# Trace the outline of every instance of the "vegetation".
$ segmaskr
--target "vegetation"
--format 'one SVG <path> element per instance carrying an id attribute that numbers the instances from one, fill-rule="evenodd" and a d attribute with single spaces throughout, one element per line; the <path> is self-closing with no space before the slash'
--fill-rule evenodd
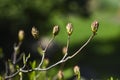
<path id="1" fill-rule="evenodd" d="M 73 70 L 73 66 L 78 65 L 80 69 L 81 78 L 88 79 L 102 79 L 107 80 L 118 79 L 120 78 L 119 74 L 120 70 L 119 69 L 120 65 L 119 60 L 120 60 L 119 47 L 120 40 L 119 36 L 120 32 L 120 27 L 119 29 L 120 24 L 119 19 L 120 21 L 120 11 L 119 0 L 55 0 L 57 1 L 51 0 L 35 0 L 31 1 L 27 0 L 18 0 L 20 1 L 15 0 L 9 1 L 11 0 L 0 0 L 0 37 L 1 35 L 0 42 L 0 74 L 1 76 L 5 74 L 6 72 L 5 66 L 9 63 L 13 65 L 13 61 L 17 63 L 16 65 L 15 70 L 20 68 L 24 65 L 22 59 L 24 55 L 25 59 L 26 59 L 30 52 L 30 58 L 29 58 L 25 68 L 26 70 L 34 68 L 38 66 L 42 57 L 42 54 L 40 54 L 41 49 L 39 48 L 40 44 L 42 45 L 42 49 L 44 50 L 53 34 L 52 32 L 51 34 L 52 27 L 56 24 L 58 25 L 60 30 L 58 34 L 59 36 L 56 35 L 55 39 L 51 42 L 45 54 L 45 59 L 47 59 L 48 63 L 47 67 L 61 60 L 64 55 L 62 53 L 63 46 L 65 50 L 66 46 L 65 46 L 68 34 L 66 34 L 66 28 L 64 27 L 68 23 L 72 23 L 73 27 L 73 33 L 70 37 L 70 43 L 68 52 L 68 56 L 73 55 L 71 54 L 76 52 L 75 51 L 79 49 L 90 35 L 91 34 L 90 27 L 91 22 L 95 19 L 100 22 L 100 27 L 97 33 L 98 33 L 96 37 L 91 41 L 87 47 L 81 51 L 82 55 L 78 55 L 71 59 L 66 62 L 56 66 L 49 70 L 47 70 L 47 75 L 44 70 L 44 72 L 49 78 L 51 75 L 52 79 L 60 69 L 61 70 L 60 66 L 64 66 L 63 70 L 62 71 L 64 75 L 64 78 L 68 80 L 73 78 L 72 76 L 74 75 Z M 32 71 L 34 72 L 29 72 L 30 74 L 26 73 L 21 73 L 23 74 L 22 78 L 26 80 L 31 74 L 35 74 L 39 73 L 39 71 Z M 22 30 L 21 34 L 24 34 L 24 38 L 22 42 L 17 38 L 18 34 L 17 33 L 21 30 Z M 30 34 L 31 30 L 32 29 L 36 31 L 35 28 L 39 34 L 38 36 L 31 36 L 34 34 Z M 18 53 L 16 59 L 13 60 L 14 53 Z M 19 75 L 18 75 L 14 77 L 14 79 L 18 79 Z M 44 76 L 42 72 L 41 72 L 40 76 Z M 15 47 L 17 47 L 15 52 Z M 20 49 L 17 51 L 18 47 Z M 18 61 L 14 60 L 18 59 Z M 10 74 L 12 73 L 8 73 L 8 75 Z M 33 75 L 30 77 L 35 76 Z"/>
<path id="2" fill-rule="evenodd" d="M 38 48 L 38 50 L 42 57 L 40 62 L 37 67 L 35 59 L 32 63 L 31 61 L 31 63 L 28 61 L 30 57 L 30 54 L 28 54 L 27 58 L 25 54 L 21 54 L 19 58 L 18 56 L 18 60 L 17 57 L 19 53 L 20 47 L 22 43 L 24 38 L 25 38 L 24 36 L 25 34 L 23 30 L 20 30 L 18 34 L 18 37 L 19 41 L 18 45 L 15 45 L 14 48 L 13 56 L 13 60 L 8 60 L 10 61 L 6 62 L 6 71 L 4 75 L 3 79 L 8 79 L 13 78 L 17 75 L 19 75 L 19 79 L 22 80 L 23 78 L 23 73 L 28 73 L 29 75 L 28 79 L 33 80 L 40 79 L 40 78 L 45 80 L 46 79 L 53 79 L 54 77 L 52 78 L 47 76 L 47 70 L 48 70 L 58 65 L 59 64 L 64 63 L 68 60 L 71 59 L 77 55 L 93 38 L 95 36 L 98 29 L 99 23 L 96 21 L 94 21 L 91 25 L 92 34 L 85 44 L 81 47 L 74 53 L 71 55 L 67 55 L 69 54 L 68 52 L 70 41 L 70 36 L 72 35 L 73 29 L 72 23 L 68 23 L 66 27 L 67 32 L 68 36 L 66 47 L 65 46 L 63 52 L 64 56 L 60 60 L 53 64 L 48 66 L 49 62 L 49 60 L 45 58 L 46 52 L 51 43 L 58 34 L 60 29 L 59 28 L 57 25 L 53 27 L 53 33 L 52 31 L 53 36 L 50 40 L 45 48 L 43 49 L 41 45 Z M 34 26 L 31 31 L 32 35 L 35 39 L 39 39 L 39 32 Z M 62 70 L 63 66 L 61 66 L 61 68 L 58 72 L 58 74 L 55 80 L 57 79 L 62 80 L 64 79 L 64 75 Z M 79 68 L 80 67 L 76 66 L 74 67 L 74 71 L 77 76 L 76 80 L 80 80 L 80 73 Z M 23 62 L 23 66 L 19 65 L 18 63 L 21 58 L 22 56 Z M 30 68 L 29 68 L 26 66 L 30 65 Z M 36 72 L 36 71 L 38 71 L 37 75 Z M 43 77 L 40 76 L 43 75 Z"/>

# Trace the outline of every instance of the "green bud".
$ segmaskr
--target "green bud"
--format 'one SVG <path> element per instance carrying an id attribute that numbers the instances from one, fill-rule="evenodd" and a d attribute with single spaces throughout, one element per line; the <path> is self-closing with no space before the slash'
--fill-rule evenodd
<path id="1" fill-rule="evenodd" d="M 95 33 L 97 32 L 99 26 L 99 22 L 98 21 L 94 21 L 91 25 L 92 32 Z"/>
<path id="2" fill-rule="evenodd" d="M 18 33 L 18 38 L 20 42 L 23 41 L 24 37 L 24 31 L 22 30 L 21 29 Z"/>
<path id="3" fill-rule="evenodd" d="M 59 25 L 58 27 L 57 25 L 53 27 L 53 35 L 56 36 L 59 32 Z"/>
<path id="4" fill-rule="evenodd" d="M 19 72 L 19 76 L 22 77 L 22 72 Z"/>
<path id="5" fill-rule="evenodd" d="M 47 67 L 49 63 L 49 59 L 45 58 L 43 62 L 43 63 L 42 67 L 45 68 Z"/>
<path id="6" fill-rule="evenodd" d="M 24 66 L 26 63 L 25 57 L 26 59 L 25 53 L 23 56 L 23 60 Z"/>
<path id="7" fill-rule="evenodd" d="M 31 33 L 34 38 L 38 38 L 39 36 L 39 31 L 36 29 L 38 28 L 32 27 Z"/>
<path id="8" fill-rule="evenodd" d="M 74 68 L 74 72 L 77 76 L 79 73 L 79 68 L 80 67 L 76 66 Z"/>
<path id="9" fill-rule="evenodd" d="M 49 60 L 48 59 L 44 59 L 44 62 L 47 66 L 49 64 Z"/>
<path id="10" fill-rule="evenodd" d="M 66 27 L 67 32 L 69 36 L 72 34 L 73 30 L 72 23 L 68 23 Z"/>

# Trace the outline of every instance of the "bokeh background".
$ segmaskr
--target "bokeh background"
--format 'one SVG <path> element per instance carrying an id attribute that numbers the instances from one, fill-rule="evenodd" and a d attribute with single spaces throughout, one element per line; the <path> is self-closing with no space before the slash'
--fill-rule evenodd
<path id="1" fill-rule="evenodd" d="M 60 27 L 60 32 L 53 43 L 54 45 L 48 49 L 47 53 L 47 57 L 50 59 L 51 65 L 54 61 L 55 62 L 60 59 L 59 55 L 62 56 L 62 49 L 66 44 L 67 37 L 66 28 L 65 28 L 68 22 L 72 22 L 74 29 L 73 33 L 71 37 L 69 49 L 70 54 L 74 52 L 81 46 L 82 46 L 92 33 L 90 27 L 91 23 L 95 20 L 98 20 L 100 24 L 99 29 L 95 38 L 91 41 L 89 45 L 83 49 L 80 55 L 78 55 L 74 58 L 66 62 L 64 68 L 66 79 L 71 79 L 73 74 L 71 68 L 76 65 L 80 65 L 81 76 L 85 79 L 106 79 L 112 76 L 116 79 L 120 77 L 120 55 L 119 51 L 120 37 L 120 4 L 119 0 L 30 0 L 0 0 L 0 70 L 1 74 L 3 74 L 5 70 L 5 61 L 6 61 L 11 58 L 13 51 L 13 45 L 18 42 L 17 32 L 21 29 L 25 31 L 25 39 L 23 43 L 21 48 L 21 52 L 25 52 L 26 54 L 31 53 L 32 57 L 31 56 L 31 60 L 37 59 L 39 61 L 41 57 L 40 56 L 37 51 L 36 47 L 37 47 L 40 40 L 43 44 L 44 47 L 52 35 L 52 29 L 54 25 L 59 25 Z M 37 27 L 40 33 L 40 39 L 38 42 L 34 40 L 32 36 L 31 35 L 31 29 L 33 26 Z M 53 70 L 58 70 L 60 65 L 48 72 L 53 74 L 56 72 Z"/>

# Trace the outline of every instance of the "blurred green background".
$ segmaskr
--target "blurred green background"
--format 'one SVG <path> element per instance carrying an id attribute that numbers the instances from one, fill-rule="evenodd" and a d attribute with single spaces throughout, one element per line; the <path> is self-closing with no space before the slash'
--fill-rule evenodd
<path id="1" fill-rule="evenodd" d="M 69 69 L 78 64 L 80 66 L 81 74 L 82 77 L 88 79 L 99 79 L 103 78 L 106 79 L 111 76 L 115 78 L 120 78 L 120 60 L 119 56 L 120 56 L 119 52 L 120 34 L 120 5 L 119 0 L 30 0 L 0 0 L 0 67 L 1 65 L 0 69 L 1 75 L 4 71 L 4 63 L 7 59 L 11 59 L 11 58 L 13 51 L 13 44 L 17 42 L 18 41 L 17 36 L 17 32 L 21 29 L 25 30 L 25 39 L 21 48 L 21 52 L 25 52 L 27 55 L 30 51 L 31 55 L 37 54 L 31 59 L 36 59 L 36 58 L 39 54 L 35 51 L 37 50 L 32 48 L 37 44 L 36 42 L 32 37 L 30 32 L 32 27 L 35 26 L 38 28 L 41 36 L 40 40 L 49 39 L 51 36 L 52 29 L 54 25 L 59 25 L 60 27 L 60 32 L 58 36 L 56 37 L 54 48 L 57 46 L 57 49 L 53 49 L 48 50 L 47 55 L 48 58 L 50 58 L 51 62 L 56 62 L 58 58 L 61 53 L 57 55 L 58 57 L 56 57 L 56 55 L 49 53 L 61 52 L 62 48 L 66 45 L 67 36 L 66 32 L 66 28 L 65 28 L 68 22 L 72 22 L 74 29 L 70 42 L 70 48 L 69 52 L 72 53 L 76 51 L 81 45 L 83 45 L 92 33 L 90 27 L 91 23 L 95 20 L 98 20 L 100 24 L 99 29 L 95 38 L 91 41 L 89 45 L 82 50 L 81 54 L 72 59 L 65 64 L 65 70 Z M 70 71 L 66 72 L 66 77 L 68 74 L 68 78 L 70 78 Z"/>

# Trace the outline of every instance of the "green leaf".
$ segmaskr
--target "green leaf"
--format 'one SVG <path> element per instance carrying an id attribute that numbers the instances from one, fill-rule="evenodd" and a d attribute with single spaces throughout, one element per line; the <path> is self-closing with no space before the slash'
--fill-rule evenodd
<path id="1" fill-rule="evenodd" d="M 25 55 L 24 53 L 23 55 L 23 60 L 24 66 L 26 64 Z"/>
<path id="2" fill-rule="evenodd" d="M 37 48 L 37 49 L 40 55 L 42 56 L 44 53 L 43 49 L 40 47 Z"/>

